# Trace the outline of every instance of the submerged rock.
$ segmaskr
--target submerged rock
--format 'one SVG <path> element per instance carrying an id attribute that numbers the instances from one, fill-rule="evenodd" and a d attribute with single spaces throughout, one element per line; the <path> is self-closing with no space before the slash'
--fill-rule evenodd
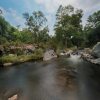
<path id="1" fill-rule="evenodd" d="M 49 50 L 45 52 L 44 55 L 43 59 L 44 61 L 51 60 L 53 58 L 57 58 L 57 56 L 55 52 L 53 51 L 55 50 Z"/>

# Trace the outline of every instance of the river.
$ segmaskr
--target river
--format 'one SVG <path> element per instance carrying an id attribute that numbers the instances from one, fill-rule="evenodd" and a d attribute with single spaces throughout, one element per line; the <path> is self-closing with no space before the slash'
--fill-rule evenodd
<path id="1" fill-rule="evenodd" d="M 94 65 L 85 61 L 84 61 L 78 56 L 71 56 L 70 58 L 62 57 L 48 61 L 31 62 L 27 62 L 19 65 L 15 65 L 11 67 L 5 68 L 0 70 L 0 100 L 8 100 L 6 99 L 14 94 L 18 94 L 18 100 L 100 100 L 100 66 Z"/>

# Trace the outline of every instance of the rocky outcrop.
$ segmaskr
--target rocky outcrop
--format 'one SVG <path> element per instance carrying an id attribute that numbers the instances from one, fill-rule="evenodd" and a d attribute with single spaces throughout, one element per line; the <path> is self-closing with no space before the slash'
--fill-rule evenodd
<path id="1" fill-rule="evenodd" d="M 17 55 L 22 54 L 31 54 L 35 51 L 36 47 L 35 45 L 31 44 L 23 44 L 19 45 L 15 46 L 17 45 L 10 45 L 6 46 L 4 45 L 0 45 L 0 50 L 2 50 L 4 54 L 19 54 Z"/>
<path id="2" fill-rule="evenodd" d="M 87 53 L 89 52 L 83 52 L 81 56 L 84 60 L 88 61 L 94 64 L 100 65 L 100 42 L 98 42 L 93 48 L 91 52 Z"/>
<path id="3" fill-rule="evenodd" d="M 44 54 L 43 60 L 45 61 L 50 60 L 53 58 L 57 58 L 57 56 L 55 52 L 53 51 L 55 50 L 47 50 Z"/>
<path id="4" fill-rule="evenodd" d="M 34 52 L 35 48 L 35 46 L 31 44 L 25 44 L 21 46 L 10 46 L 9 49 L 10 54 L 11 53 L 15 53 L 16 55 L 17 52 L 21 52 L 21 54 L 29 54 Z"/>

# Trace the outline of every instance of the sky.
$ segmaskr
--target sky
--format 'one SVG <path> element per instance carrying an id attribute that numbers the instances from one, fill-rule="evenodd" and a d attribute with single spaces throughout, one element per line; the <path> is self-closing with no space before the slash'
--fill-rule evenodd
<path id="1" fill-rule="evenodd" d="M 7 21 L 8 21 L 14 26 L 21 25 L 22 28 L 25 27 L 25 21 L 22 15 L 25 12 L 33 13 L 31 12 L 41 10 L 45 15 L 48 21 L 48 25 L 50 30 L 49 34 L 54 34 L 53 28 L 55 21 L 55 15 L 57 10 L 60 4 L 61 5 L 66 6 L 70 4 L 71 5 L 75 7 L 75 8 L 82 9 L 84 13 L 82 20 L 82 24 L 85 25 L 86 23 L 86 19 L 87 21 L 88 16 L 95 12 L 95 11 L 100 10 L 100 0 L 0 0 L 0 9 L 2 9 L 4 17 L 5 17 Z"/>

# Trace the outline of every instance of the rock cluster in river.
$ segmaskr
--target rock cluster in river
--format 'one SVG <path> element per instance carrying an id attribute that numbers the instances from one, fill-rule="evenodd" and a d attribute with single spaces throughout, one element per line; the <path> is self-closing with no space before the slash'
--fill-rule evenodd
<path id="1" fill-rule="evenodd" d="M 44 61 L 51 60 L 53 58 L 57 58 L 57 54 L 53 51 L 55 50 L 47 50 L 44 54 L 43 59 Z"/>
<path id="2" fill-rule="evenodd" d="M 82 54 L 82 58 L 94 64 L 96 64 L 100 65 L 100 42 L 98 42 L 93 48 L 91 52 L 91 53 L 86 52 L 88 53 L 84 52 L 86 53 L 83 52 Z"/>

